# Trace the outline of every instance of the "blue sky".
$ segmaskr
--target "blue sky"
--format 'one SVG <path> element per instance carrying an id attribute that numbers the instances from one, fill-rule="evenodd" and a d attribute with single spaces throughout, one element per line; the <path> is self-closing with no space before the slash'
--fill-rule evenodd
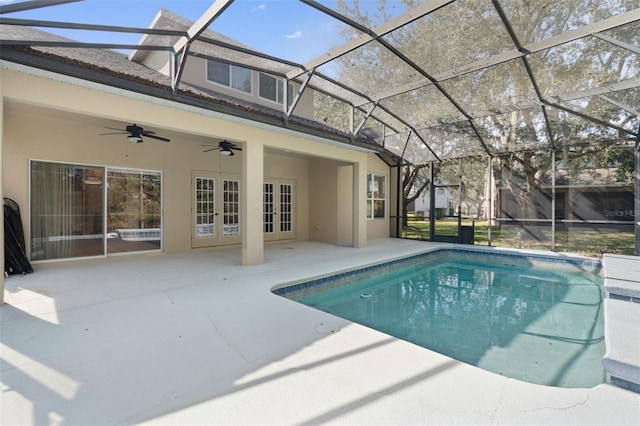
<path id="1" fill-rule="evenodd" d="M 322 13 L 296 0 L 236 0 L 210 28 L 239 41 L 257 50 L 282 58 L 302 63 L 319 56 L 330 48 L 343 43 L 340 34 L 341 23 Z M 135 27 L 147 27 L 160 7 L 166 8 L 191 20 L 195 20 L 214 2 L 210 0 L 183 0 L 179 1 L 157 0 L 86 0 L 84 1 L 43 8 L 3 16 L 8 17 Z M 49 29 L 44 30 L 82 41 L 107 42 L 133 44 L 139 40 L 140 36 L 136 34 L 108 34 L 90 31 Z M 335 6 L 335 0 L 322 0 L 322 5 Z M 16 3 L 15 0 L 0 0 L 0 4 Z M 376 2 L 369 0 L 371 6 L 375 6 Z"/>

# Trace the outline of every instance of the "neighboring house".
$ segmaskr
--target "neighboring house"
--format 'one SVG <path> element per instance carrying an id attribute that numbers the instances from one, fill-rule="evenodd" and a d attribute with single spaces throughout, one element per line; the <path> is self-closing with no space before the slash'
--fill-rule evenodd
<path id="1" fill-rule="evenodd" d="M 555 208 L 556 229 L 564 229 L 574 227 L 586 228 L 632 230 L 635 216 L 633 182 L 619 181 L 616 177 L 616 168 L 599 168 L 597 169 L 585 169 L 575 176 L 571 175 L 567 169 L 560 169 L 556 171 Z M 528 220 L 542 220 L 541 226 L 549 226 L 552 218 L 552 202 L 553 196 L 549 177 L 547 177 L 540 193 L 535 199 L 535 217 L 525 217 L 517 201 L 509 189 L 504 187 L 498 187 L 498 217 L 501 223 L 507 224 L 512 223 L 517 225 Z"/>
<path id="2" fill-rule="evenodd" d="M 419 197 L 414 200 L 413 204 L 410 208 L 416 215 L 430 217 L 430 191 L 426 188 L 420 195 Z M 450 200 L 450 192 L 448 188 L 436 189 L 435 206 L 436 209 L 445 209 L 445 216 L 450 216 L 454 214 L 450 206 L 450 201 L 454 201 L 457 202 L 457 200 Z"/>
<path id="3" fill-rule="evenodd" d="M 269 74 L 224 62 L 213 61 L 201 52 L 187 59 L 181 83 L 174 92 L 171 87 L 169 53 L 138 50 L 128 58 L 114 51 L 73 47 L 27 46 L 2 46 L 0 50 L 0 97 L 3 196 L 15 200 L 21 207 L 28 254 L 34 262 L 145 252 L 182 252 L 203 247 L 242 245 L 242 264 L 253 265 L 264 262 L 264 242 L 288 240 L 310 240 L 363 248 L 370 239 L 388 237 L 395 200 L 395 183 L 383 149 L 372 140 L 352 136 L 312 120 L 313 91 L 303 91 L 291 116 L 283 118 L 283 107 L 299 89 L 296 83 L 285 89 L 283 81 Z M 2 40 L 64 42 L 69 40 L 27 27 L 0 25 Z M 186 29 L 191 23 L 163 9 L 153 22 L 153 28 Z M 221 47 L 205 45 L 211 55 L 224 58 L 232 54 Z M 218 150 L 220 141 L 228 141 L 242 150 Z M 145 128 L 141 134 L 128 134 L 127 125 Z M 145 36 L 140 43 L 155 43 L 158 36 Z M 217 34 L 205 32 L 204 36 L 216 38 Z"/>

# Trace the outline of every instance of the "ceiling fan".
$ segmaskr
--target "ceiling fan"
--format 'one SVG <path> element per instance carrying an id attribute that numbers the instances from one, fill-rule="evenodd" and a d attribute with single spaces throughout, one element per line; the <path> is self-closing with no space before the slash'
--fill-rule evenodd
<path id="1" fill-rule="evenodd" d="M 240 151 L 243 149 L 233 143 L 224 140 L 219 142 L 218 147 L 214 147 L 203 151 L 203 152 L 207 152 L 215 150 L 220 150 L 220 154 L 223 155 L 227 156 L 231 156 L 235 155 L 233 151 L 234 150 Z"/>
<path id="2" fill-rule="evenodd" d="M 127 139 L 133 142 L 138 143 L 143 143 L 143 136 L 155 139 L 166 142 L 170 142 L 170 139 L 158 136 L 153 131 L 145 130 L 141 127 L 134 124 L 127 126 L 124 130 L 115 128 L 107 127 L 105 128 L 113 130 L 117 130 L 119 132 L 105 133 L 99 135 L 103 135 L 128 134 Z"/>

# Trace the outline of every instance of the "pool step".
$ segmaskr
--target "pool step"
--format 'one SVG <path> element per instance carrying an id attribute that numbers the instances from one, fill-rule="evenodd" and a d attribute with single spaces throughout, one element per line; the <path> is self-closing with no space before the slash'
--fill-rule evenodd
<path id="1" fill-rule="evenodd" d="M 603 258 L 603 264 L 605 284 L 605 289 L 608 298 L 624 300 L 640 303 L 640 257 L 634 256 L 617 255 L 605 254 Z"/>
<path id="2" fill-rule="evenodd" d="M 603 364 L 610 377 L 610 383 L 632 391 L 640 393 L 640 327 L 637 326 L 640 322 L 640 257 L 605 254 L 603 260 L 604 280 L 606 297 L 604 304 L 606 353 L 603 359 Z"/>

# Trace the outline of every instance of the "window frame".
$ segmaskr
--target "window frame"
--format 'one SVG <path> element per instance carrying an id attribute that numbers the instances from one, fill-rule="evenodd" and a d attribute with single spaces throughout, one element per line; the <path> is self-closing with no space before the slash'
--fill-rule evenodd
<path id="1" fill-rule="evenodd" d="M 207 82 L 216 85 L 230 89 L 248 95 L 253 95 L 254 83 L 254 75 L 253 71 L 249 68 L 242 67 L 237 65 L 230 64 L 226 62 L 222 61 L 218 61 L 213 59 L 206 59 L 206 65 L 205 78 Z M 209 71 L 212 63 L 215 63 L 225 65 L 228 67 L 228 78 L 229 82 L 227 84 L 210 79 Z M 249 77 L 248 81 L 250 86 L 248 91 L 243 89 L 238 88 L 233 86 L 234 76 L 234 69 L 244 70 L 249 72 Z"/>
<path id="2" fill-rule="evenodd" d="M 259 98 L 279 105 L 283 105 L 284 101 L 284 88 L 285 80 L 267 73 L 259 72 L 258 75 L 258 88 L 257 92 Z M 262 77 L 267 77 L 276 80 L 276 100 L 263 96 L 261 92 L 262 86 Z M 288 106 L 290 106 L 293 100 L 294 92 L 294 87 L 292 83 L 288 82 L 287 84 L 288 96 Z"/>
<path id="3" fill-rule="evenodd" d="M 164 174 L 162 170 L 157 170 L 138 168 L 130 168 L 78 162 L 70 162 L 46 160 L 34 158 L 29 160 L 28 207 L 28 222 L 29 236 L 25 244 L 28 248 L 30 261 L 36 263 L 58 262 L 88 258 L 103 258 L 111 256 L 132 255 L 143 253 L 164 252 L 165 225 L 164 220 Z M 67 176 L 75 181 L 65 185 L 82 185 L 82 211 L 84 212 L 84 199 L 87 186 L 94 188 L 99 186 L 100 192 L 99 197 L 93 197 L 94 201 L 100 199 L 101 220 L 100 231 L 101 248 L 100 253 L 84 253 L 75 256 L 64 254 L 76 251 L 81 252 L 86 252 L 86 248 L 65 250 L 61 250 L 62 256 L 41 256 L 35 248 L 41 245 L 41 241 L 51 236 L 46 232 L 40 235 L 34 233 L 34 216 L 39 208 L 36 203 L 41 200 L 34 184 L 34 173 L 38 172 L 37 167 L 42 165 L 61 166 L 74 170 L 74 176 Z M 158 247 L 140 248 L 135 247 L 131 250 L 110 251 L 108 242 L 112 235 L 108 228 L 112 225 L 109 218 L 112 213 L 108 192 L 110 182 L 109 173 L 116 172 L 156 175 L 158 179 L 159 202 L 158 206 L 160 231 Z M 52 237 L 62 241 L 78 239 L 85 240 L 84 236 L 94 234 L 77 234 L 73 232 Z M 78 180 L 80 175 L 76 176 L 75 170 L 88 170 L 92 172 L 82 177 L 83 181 Z M 135 233 L 134 238 L 147 238 L 158 239 L 155 235 L 144 235 L 144 232 Z M 156 228 L 148 228 L 155 234 Z M 83 212 L 83 230 L 85 217 Z M 96 171 L 101 174 L 97 178 Z M 75 194 L 70 193 L 71 198 Z M 71 217 L 67 213 L 65 217 Z M 143 206 L 141 212 L 145 211 Z"/>
<path id="4" fill-rule="evenodd" d="M 386 187 L 387 183 L 387 176 L 381 173 L 369 172 L 367 174 L 367 192 L 366 196 L 367 206 L 367 220 L 385 220 L 387 217 L 387 208 L 386 197 L 387 191 Z M 382 184 L 380 190 L 382 193 L 382 198 L 374 190 L 373 184 L 378 178 L 382 178 Z M 377 215 L 378 209 L 375 208 L 377 202 L 382 204 L 382 215 Z"/>

